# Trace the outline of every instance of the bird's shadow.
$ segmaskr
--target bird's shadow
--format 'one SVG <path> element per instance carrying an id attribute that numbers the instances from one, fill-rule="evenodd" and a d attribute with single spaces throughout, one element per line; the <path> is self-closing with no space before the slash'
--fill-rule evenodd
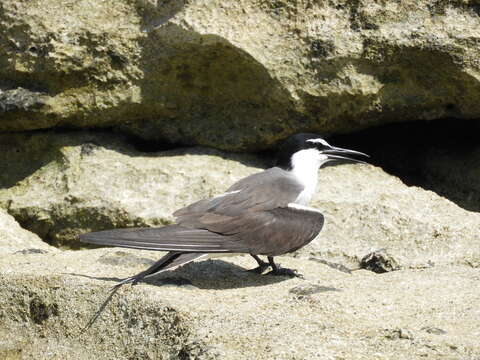
<path id="1" fill-rule="evenodd" d="M 144 283 L 156 286 L 176 286 L 184 288 L 193 288 L 219 290 L 263 286 L 281 282 L 289 279 L 289 277 L 264 274 L 260 274 L 249 272 L 244 268 L 226 261 L 214 259 L 210 259 L 199 262 L 193 262 L 176 269 L 170 271 L 166 271 L 143 280 L 139 283 Z M 69 273 L 69 275 L 78 276 L 99 280 L 118 282 L 124 279 L 113 277 L 98 277 L 81 274 Z"/>

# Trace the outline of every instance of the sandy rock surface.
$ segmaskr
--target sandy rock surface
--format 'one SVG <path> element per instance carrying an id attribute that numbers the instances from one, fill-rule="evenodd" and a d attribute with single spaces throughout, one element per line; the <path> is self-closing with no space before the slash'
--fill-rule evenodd
<path id="1" fill-rule="evenodd" d="M 98 249 L 45 254 L 17 254 L 0 259 L 0 294 L 2 301 L 0 316 L 1 356 L 8 359 L 25 358 L 129 359 L 134 358 L 163 359 L 179 358 L 220 359 L 412 359 L 476 359 L 480 357 L 480 348 L 478 343 L 480 314 L 477 304 L 480 300 L 478 268 L 451 265 L 419 269 L 408 269 L 381 274 L 363 270 L 346 273 L 314 261 L 287 257 L 279 258 L 281 264 L 298 270 L 306 279 L 254 275 L 243 271 L 256 264 L 249 257 L 236 257 L 192 263 L 133 287 L 128 286 L 120 290 L 97 323 L 84 335 L 79 332 L 107 295 L 109 288 L 119 279 L 140 271 L 161 255 L 151 252 L 111 249 Z"/>
<path id="2" fill-rule="evenodd" d="M 479 214 L 467 211 L 432 192 L 409 186 L 378 168 L 368 165 L 345 165 L 320 169 L 320 185 L 312 205 L 324 211 L 327 223 L 318 238 L 296 253 L 276 259 L 282 266 L 295 269 L 305 278 L 275 277 L 244 272 L 257 264 L 249 256 L 204 260 L 160 275 L 136 286 L 122 288 L 94 326 L 86 334 L 81 331 L 117 281 L 142 271 L 160 257 L 162 253 L 120 249 L 70 250 L 61 251 L 48 245 L 26 227 L 59 246 L 77 248 L 76 233 L 110 227 L 163 225 L 172 221 L 171 211 L 196 199 L 221 193 L 234 181 L 264 167 L 268 159 L 247 155 L 233 155 L 203 148 L 196 148 L 154 153 L 143 153 L 133 148 L 123 136 L 107 134 L 47 133 L 3 135 L 2 167 L 0 173 L 1 188 L 0 249 L 5 256 L 0 256 L 0 359 L 67 359 L 100 359 L 213 359 L 460 359 L 475 360 L 480 358 L 479 333 L 480 314 L 479 309 Z"/>
<path id="3" fill-rule="evenodd" d="M 479 58 L 480 24 L 477 1 L 375 1 L 371 0 L 353 1 L 335 0 L 327 2 L 228 0 L 201 2 L 190 1 L 118 0 L 101 1 L 81 0 L 55 0 L 31 1 L 3 0 L 0 6 L 0 131 L 19 131 L 57 127 L 93 128 L 112 127 L 145 139 L 169 141 L 175 143 L 208 145 L 233 151 L 266 147 L 289 134 L 308 129 L 331 133 L 346 132 L 388 122 L 452 117 L 459 118 L 480 118 L 480 67 Z"/>

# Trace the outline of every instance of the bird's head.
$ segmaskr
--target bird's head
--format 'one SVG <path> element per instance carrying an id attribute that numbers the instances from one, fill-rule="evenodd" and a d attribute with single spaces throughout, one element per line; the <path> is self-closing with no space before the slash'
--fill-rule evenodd
<path id="1" fill-rule="evenodd" d="M 329 162 L 334 161 L 353 163 L 366 163 L 355 157 L 369 157 L 368 155 L 358 151 L 341 148 L 330 145 L 327 141 L 317 134 L 307 133 L 301 133 L 290 136 L 282 143 L 279 149 L 277 160 L 277 166 L 289 170 L 297 166 L 312 166 L 319 167 Z"/>

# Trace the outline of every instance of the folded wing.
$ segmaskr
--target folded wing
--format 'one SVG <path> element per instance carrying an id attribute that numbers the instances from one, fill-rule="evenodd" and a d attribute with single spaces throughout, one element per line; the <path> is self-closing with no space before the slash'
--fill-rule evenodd
<path id="1" fill-rule="evenodd" d="M 150 250 L 167 251 L 212 253 L 241 252 L 245 250 L 240 243 L 236 243 L 222 235 L 203 229 L 195 229 L 187 228 L 177 225 L 172 225 L 159 228 L 138 228 L 118 229 L 95 232 L 80 235 L 80 240 L 87 243 L 99 245 L 105 245 Z"/>
<path id="2" fill-rule="evenodd" d="M 228 189 L 225 194 L 210 199 L 202 200 L 179 210 L 174 213 L 177 218 L 177 224 L 160 228 L 138 228 L 109 230 L 80 235 L 81 240 L 88 243 L 151 250 L 198 253 L 248 253 L 274 256 L 295 250 L 309 242 L 319 233 L 323 225 L 323 216 L 316 210 L 300 209 L 290 206 L 304 188 L 292 175 L 278 168 L 272 168 L 241 180 Z"/>

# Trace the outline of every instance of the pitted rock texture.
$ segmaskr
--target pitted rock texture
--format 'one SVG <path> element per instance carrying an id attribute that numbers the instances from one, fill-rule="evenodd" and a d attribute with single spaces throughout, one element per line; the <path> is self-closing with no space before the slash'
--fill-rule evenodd
<path id="1" fill-rule="evenodd" d="M 333 359 L 340 357 L 350 360 L 359 359 L 477 359 L 480 355 L 478 336 L 479 270 L 464 266 L 442 266 L 419 270 L 406 269 L 379 275 L 363 269 L 348 274 L 313 261 L 285 257 L 277 259 L 283 266 L 296 269 L 305 276 L 305 280 L 254 274 L 244 271 L 255 266 L 255 261 L 248 257 L 208 260 L 189 264 L 174 271 L 161 274 L 145 283 L 121 288 L 100 318 L 87 332 L 81 334 L 82 329 L 106 297 L 111 287 L 120 279 L 144 270 L 147 265 L 130 261 L 122 262 L 127 256 L 120 256 L 117 249 L 97 249 L 34 255 L 19 254 L 0 258 L 0 357 L 35 359 L 51 358 L 66 359 L 225 359 L 229 360 L 274 358 L 282 360 Z M 120 250 L 130 258 L 157 260 L 163 253 L 129 250 Z M 99 261 L 106 257 L 118 257 L 120 263 L 113 265 Z M 177 283 L 164 280 L 178 278 Z"/>
<path id="2" fill-rule="evenodd" d="M 50 243 L 59 246 L 80 247 L 77 237 L 79 233 L 109 228 L 143 226 L 160 226 L 172 223 L 174 210 L 205 197 L 211 197 L 221 193 L 237 180 L 259 170 L 258 166 L 265 166 L 263 161 L 252 155 L 230 155 L 214 150 L 202 148 L 181 149 L 157 153 L 144 153 L 137 151 L 127 143 L 123 137 L 105 133 L 70 132 L 66 133 L 12 134 L 0 135 L 0 207 L 4 208 L 20 222 L 23 227 L 37 234 Z"/>
<path id="3" fill-rule="evenodd" d="M 388 122 L 449 117 L 462 118 L 480 118 L 480 46 L 480 14 L 477 1 L 355 1 L 335 0 L 326 2 L 296 1 L 217 0 L 206 2 L 138 0 L 113 0 L 98 2 L 87 0 L 57 0 L 33 1 L 3 0 L 0 6 L 0 131 L 19 131 L 57 127 L 91 128 L 112 127 L 145 139 L 175 143 L 206 145 L 228 150 L 250 150 L 268 147 L 286 135 L 305 130 L 333 133 L 346 132 Z"/>
<path id="4" fill-rule="evenodd" d="M 32 135 L 21 134 L 0 136 L 0 143 L 5 145 L 0 154 L 0 207 L 7 209 L 23 227 L 37 234 L 49 243 L 68 248 L 80 248 L 77 235 L 85 232 L 124 227 L 159 226 L 172 223 L 174 211 L 197 200 L 221 194 L 236 181 L 269 166 L 267 160 L 253 155 L 235 155 L 204 148 L 190 148 L 153 153 L 142 153 L 131 147 L 123 137 L 107 134 L 46 132 Z M 351 270 L 360 267 L 365 255 L 384 249 L 397 268 L 416 267 L 428 267 L 444 264 L 480 264 L 480 214 L 467 211 L 432 192 L 415 187 L 408 187 L 398 179 L 371 165 L 342 165 L 320 169 L 318 190 L 311 204 L 323 212 L 326 218 L 324 228 L 316 240 L 292 255 L 324 261 L 333 261 Z"/>

